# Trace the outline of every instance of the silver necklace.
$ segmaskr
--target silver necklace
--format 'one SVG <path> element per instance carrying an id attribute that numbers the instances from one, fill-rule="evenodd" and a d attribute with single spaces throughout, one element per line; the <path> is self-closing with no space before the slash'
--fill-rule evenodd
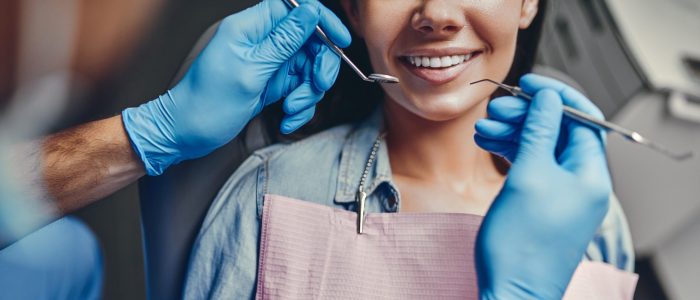
<path id="1" fill-rule="evenodd" d="M 367 192 L 365 190 L 365 186 L 368 175 L 376 160 L 378 150 L 384 137 L 386 136 L 386 133 L 380 133 L 376 139 L 373 145 L 368 159 L 361 178 L 360 183 L 358 190 L 356 194 L 356 199 L 357 226 L 357 233 L 362 235 L 365 216 L 366 215 L 365 204 L 367 196 Z"/>

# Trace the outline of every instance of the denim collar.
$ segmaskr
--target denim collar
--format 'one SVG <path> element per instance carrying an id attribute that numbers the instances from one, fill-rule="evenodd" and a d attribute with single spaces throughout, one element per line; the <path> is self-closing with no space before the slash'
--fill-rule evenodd
<path id="1" fill-rule="evenodd" d="M 372 147 L 384 126 L 383 109 L 379 107 L 366 119 L 362 122 L 358 124 L 356 128 L 350 132 L 341 152 L 341 159 L 338 177 L 338 187 L 336 191 L 335 198 L 335 203 L 350 203 L 356 201 L 355 197 L 359 187 L 361 177 L 370 155 Z M 387 210 L 396 210 L 399 202 L 399 197 L 398 190 L 392 180 L 392 175 L 386 142 L 382 141 L 378 151 L 376 160 L 367 177 L 366 192 L 369 199 L 380 190 L 382 190 L 395 198 L 393 205 L 389 205 L 387 200 L 384 205 Z"/>

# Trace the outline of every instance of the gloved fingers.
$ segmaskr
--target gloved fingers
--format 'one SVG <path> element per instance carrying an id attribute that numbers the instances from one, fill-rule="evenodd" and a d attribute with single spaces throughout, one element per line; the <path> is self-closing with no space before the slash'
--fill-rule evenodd
<path id="1" fill-rule="evenodd" d="M 265 0 L 254 6 L 241 12 L 228 16 L 223 19 L 219 29 L 224 31 L 228 35 L 236 35 L 236 41 L 247 40 L 252 44 L 258 44 L 265 40 L 270 34 L 290 13 L 293 9 L 283 0 Z M 299 0 L 300 6 L 310 6 L 319 8 L 319 20 L 317 21 L 324 30 L 329 38 L 337 45 L 342 48 L 349 46 L 351 42 L 351 35 L 348 29 L 332 11 L 320 3 L 316 0 Z"/>
<path id="2" fill-rule="evenodd" d="M 316 89 L 310 78 L 311 75 L 309 71 L 311 64 L 307 63 L 304 66 L 305 73 L 302 75 L 306 80 L 293 90 L 285 99 L 283 105 L 283 110 L 285 113 L 280 129 L 283 134 L 289 134 L 295 131 L 307 123 L 313 118 L 315 111 L 315 106 L 323 97 L 325 93 Z"/>
<path id="3" fill-rule="evenodd" d="M 518 124 L 512 124 L 494 120 L 490 119 L 482 119 L 477 121 L 475 125 L 476 133 L 480 136 L 493 140 L 504 141 L 518 142 L 520 134 L 520 130 L 521 126 Z"/>
<path id="4" fill-rule="evenodd" d="M 254 6 L 240 12 L 230 15 L 223 19 L 219 30 L 223 31 L 227 34 L 236 36 L 235 41 L 248 41 L 253 44 L 258 44 L 265 40 L 275 27 L 290 14 L 291 9 L 283 0 L 264 0 Z"/>
<path id="5" fill-rule="evenodd" d="M 294 74 L 290 74 L 295 80 L 290 80 L 290 84 L 293 81 L 294 85 L 289 85 L 285 93 L 286 98 L 285 99 L 282 107 L 285 114 L 290 115 L 296 114 L 316 104 L 323 96 L 324 91 L 316 89 L 312 81 L 313 59 L 306 54 L 306 52 L 300 51 L 299 57 L 294 67 Z"/>
<path id="6" fill-rule="evenodd" d="M 307 123 L 313 118 L 315 111 L 315 105 L 324 97 L 324 92 L 316 90 L 312 83 L 308 81 L 305 81 L 290 93 L 288 97 L 284 100 L 283 107 L 285 115 L 280 126 L 280 129 L 283 134 L 289 134 L 295 131 Z"/>
<path id="7" fill-rule="evenodd" d="M 288 115 L 294 115 L 309 108 L 309 107 L 313 106 L 321 100 L 324 95 L 324 91 L 318 91 L 313 85 L 313 84 L 307 81 L 303 83 L 291 92 L 285 99 L 283 105 L 283 111 Z"/>
<path id="8" fill-rule="evenodd" d="M 335 13 L 316 0 L 298 0 L 299 4 L 313 2 L 317 2 L 320 8 L 320 26 L 332 42 L 341 48 L 345 48 L 350 45 L 352 40 L 351 35 L 348 29 L 337 16 Z M 280 0 L 281 3 L 284 0 Z"/>
<path id="9" fill-rule="evenodd" d="M 562 136 L 565 140 L 565 145 L 558 157 L 558 161 L 562 169 L 566 170 L 575 176 L 577 180 L 583 187 L 589 201 L 585 202 L 599 208 L 607 209 L 609 196 L 612 191 L 612 182 L 610 178 L 603 139 L 595 131 L 583 125 L 571 122 L 561 128 L 563 131 Z"/>
<path id="10" fill-rule="evenodd" d="M 584 125 L 571 122 L 563 127 L 566 132 L 565 148 L 563 148 L 559 157 L 560 164 L 566 169 L 576 174 L 583 176 L 590 174 L 595 177 L 599 177 L 603 174 L 608 174 L 604 138 L 595 130 L 588 128 Z"/>
<path id="11" fill-rule="evenodd" d="M 339 71 L 340 65 L 339 57 L 328 48 L 316 39 L 316 41 L 309 41 L 313 45 L 308 45 L 305 49 L 301 50 L 296 54 L 274 74 L 269 83 L 263 98 L 267 105 L 287 96 L 305 82 L 312 82 L 314 89 L 318 92 L 324 92 L 332 87 L 337 77 Z M 299 108 L 296 106 L 289 109 Z"/>
<path id="12" fill-rule="evenodd" d="M 566 132 L 562 132 L 563 144 L 560 146 L 561 152 L 558 159 L 562 167 L 576 173 L 585 174 L 585 173 L 596 174 L 593 176 L 599 176 L 599 174 L 607 174 L 607 164 L 605 158 L 605 133 L 598 129 L 593 128 L 566 117 L 565 116 L 562 129 Z M 529 92 L 545 88 L 552 88 L 558 91 L 564 104 L 573 108 L 601 119 L 605 119 L 599 108 L 580 92 L 561 82 L 553 79 L 533 74 L 529 74 L 522 77 L 520 84 L 524 91 Z"/>
<path id="13" fill-rule="evenodd" d="M 554 160 L 555 151 L 559 135 L 561 125 L 563 110 L 563 105 L 561 97 L 554 90 L 548 89 L 542 89 L 533 98 L 528 111 L 522 130 L 520 138 L 520 144 L 516 160 L 516 164 L 522 159 L 528 161 L 537 158 L 550 158 Z"/>
<path id="14" fill-rule="evenodd" d="M 528 74 L 521 77 L 519 84 L 523 91 L 531 95 L 536 94 L 539 90 L 547 88 L 557 91 L 562 99 L 564 105 L 568 106 L 604 120 L 604 116 L 598 107 L 590 101 L 587 97 L 577 90 L 562 82 L 551 78 L 535 74 Z"/>
<path id="15" fill-rule="evenodd" d="M 277 69 L 268 82 L 262 95 L 261 98 L 264 104 L 263 107 L 275 102 L 288 95 L 303 83 L 310 80 L 309 74 L 312 72 L 313 67 L 312 63 L 313 61 L 305 51 L 299 51 L 286 62 L 288 63 L 283 64 Z"/>
<path id="16" fill-rule="evenodd" d="M 522 123 L 526 116 L 529 108 L 529 101 L 527 100 L 512 96 L 505 96 L 503 97 L 499 97 L 492 100 L 488 103 L 487 109 L 487 113 L 490 119 L 516 124 L 517 123 Z"/>
<path id="17" fill-rule="evenodd" d="M 312 78 L 313 76 L 313 82 L 316 88 L 321 91 L 326 91 L 330 89 L 336 81 L 340 68 L 340 57 L 329 48 L 325 46 L 322 46 L 318 54 L 314 58 L 314 64 Z"/>
<path id="18" fill-rule="evenodd" d="M 566 116 L 563 123 L 563 127 L 566 131 L 565 140 L 566 147 L 564 153 L 575 153 L 583 155 L 588 155 L 584 157 L 599 156 L 605 156 L 605 152 L 606 132 L 599 129 L 588 126 Z M 569 89 L 563 93 L 562 97 L 566 105 L 603 120 L 605 119 L 603 114 L 593 103 L 584 96 L 573 89 Z"/>
<path id="19" fill-rule="evenodd" d="M 319 4 L 314 1 L 307 1 L 291 11 L 277 26 L 273 28 L 269 35 L 257 45 L 251 53 L 260 60 L 269 63 L 274 63 L 281 64 L 285 62 L 300 50 L 314 32 L 316 26 L 319 22 L 320 18 L 320 11 Z"/>
<path id="20" fill-rule="evenodd" d="M 510 162 L 514 162 L 518 149 L 518 143 L 509 141 L 495 140 L 484 137 L 477 134 L 473 137 L 477 145 L 486 151 L 505 158 Z"/>
<path id="21" fill-rule="evenodd" d="M 297 130 L 310 121 L 313 117 L 315 113 L 315 106 L 312 106 L 304 110 L 293 115 L 287 115 L 283 118 L 280 129 L 283 134 L 289 134 Z"/>

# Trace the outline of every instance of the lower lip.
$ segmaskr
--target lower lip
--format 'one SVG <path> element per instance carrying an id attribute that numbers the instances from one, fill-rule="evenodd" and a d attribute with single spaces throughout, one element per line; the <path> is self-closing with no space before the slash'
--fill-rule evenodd
<path id="1" fill-rule="evenodd" d="M 410 63 L 404 58 L 399 58 L 403 66 L 407 69 L 414 75 L 427 82 L 434 85 L 441 85 L 452 81 L 458 77 L 475 59 L 479 57 L 481 53 L 475 53 L 469 58 L 471 59 L 465 61 L 460 64 L 445 68 L 441 68 L 437 69 L 418 67 Z"/>

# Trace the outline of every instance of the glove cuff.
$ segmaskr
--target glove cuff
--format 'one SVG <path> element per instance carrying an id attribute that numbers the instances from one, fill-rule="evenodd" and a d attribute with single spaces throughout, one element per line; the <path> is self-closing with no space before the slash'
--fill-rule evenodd
<path id="1" fill-rule="evenodd" d="M 178 163 L 183 160 L 173 138 L 172 129 L 172 121 L 169 114 L 165 113 L 163 106 L 163 100 L 172 102 L 172 95 L 169 90 L 167 93 L 160 96 L 156 99 L 143 104 L 138 107 L 125 109 L 122 113 L 123 124 L 128 136 L 132 147 L 143 163 L 145 170 L 149 176 L 156 176 L 160 175 L 170 166 Z"/>

